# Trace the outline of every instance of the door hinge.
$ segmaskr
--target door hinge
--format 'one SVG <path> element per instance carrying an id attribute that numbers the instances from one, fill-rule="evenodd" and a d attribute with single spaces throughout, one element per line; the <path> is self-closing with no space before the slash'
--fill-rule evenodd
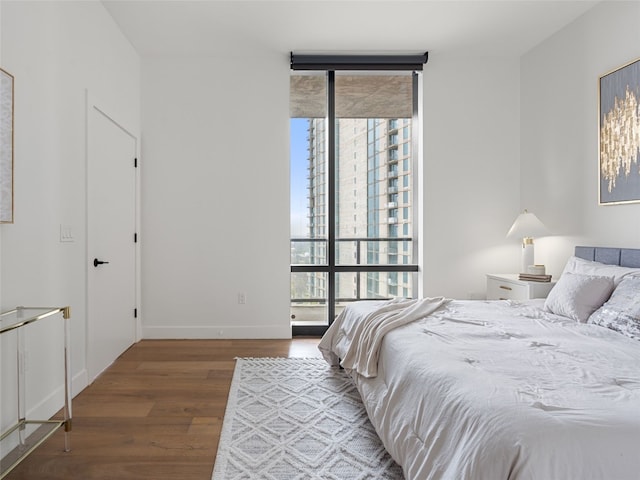
<path id="1" fill-rule="evenodd" d="M 137 233 L 134 233 L 134 243 L 137 243 L 138 239 L 137 237 Z"/>
<path id="2" fill-rule="evenodd" d="M 134 168 L 137 168 L 138 164 L 138 159 L 136 158 L 134 158 Z"/>
<path id="3" fill-rule="evenodd" d="M 134 318 L 137 318 L 137 308 L 135 308 L 134 311 Z"/>

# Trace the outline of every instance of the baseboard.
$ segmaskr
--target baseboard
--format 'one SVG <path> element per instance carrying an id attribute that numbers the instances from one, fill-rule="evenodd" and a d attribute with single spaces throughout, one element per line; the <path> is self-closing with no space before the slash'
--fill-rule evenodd
<path id="1" fill-rule="evenodd" d="M 32 407 L 27 410 L 27 418 L 32 419 L 49 419 L 64 406 L 64 386 L 62 385 L 53 391 L 46 397 Z M 74 397 L 84 389 L 88 385 L 86 368 L 81 371 L 72 378 L 72 397 Z"/>
<path id="2" fill-rule="evenodd" d="M 86 368 L 82 370 L 72 378 L 72 397 L 74 397 L 87 387 L 89 383 L 88 380 L 88 373 Z"/>
<path id="3" fill-rule="evenodd" d="M 291 339 L 291 327 L 287 325 L 245 326 L 142 326 L 142 338 L 145 339 Z"/>

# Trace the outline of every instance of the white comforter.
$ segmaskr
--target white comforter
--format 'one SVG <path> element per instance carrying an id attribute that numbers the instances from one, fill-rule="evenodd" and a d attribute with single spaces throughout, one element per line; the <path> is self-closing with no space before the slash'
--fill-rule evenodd
<path id="1" fill-rule="evenodd" d="M 377 376 L 370 378 L 352 372 L 370 418 L 388 451 L 403 468 L 406 479 L 497 480 L 514 479 L 560 480 L 585 479 L 629 480 L 640 478 L 640 343 L 605 328 L 582 324 L 543 312 L 538 305 L 510 302 L 452 301 L 425 318 L 390 331 L 381 342 Z M 349 347 L 349 334 L 359 320 L 385 303 L 381 302 L 360 302 L 349 307 L 336 319 L 337 325 L 327 333 L 320 345 L 326 359 L 332 363 L 343 357 Z"/>

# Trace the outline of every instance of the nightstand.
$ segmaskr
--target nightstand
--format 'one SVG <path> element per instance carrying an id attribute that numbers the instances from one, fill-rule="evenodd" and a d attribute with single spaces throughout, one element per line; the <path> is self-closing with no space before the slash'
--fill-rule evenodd
<path id="1" fill-rule="evenodd" d="M 525 300 L 537 298 L 546 298 L 556 282 L 555 280 L 548 282 L 522 281 L 518 279 L 518 274 L 487 274 L 487 300 L 501 300 L 505 299 L 518 300 Z"/>

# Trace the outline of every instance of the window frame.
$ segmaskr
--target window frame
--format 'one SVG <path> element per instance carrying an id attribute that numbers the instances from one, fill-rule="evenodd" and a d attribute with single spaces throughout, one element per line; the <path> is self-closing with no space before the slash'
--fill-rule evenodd
<path id="1" fill-rule="evenodd" d="M 417 238 L 419 230 L 417 214 L 422 210 L 418 204 L 420 183 L 417 174 L 422 170 L 418 168 L 419 144 L 421 130 L 419 108 L 421 103 L 419 83 L 421 68 L 412 71 L 412 110 L 410 159 L 412 178 L 412 206 L 409 210 L 412 230 L 410 239 L 412 243 L 412 255 L 413 263 L 336 265 L 337 240 L 336 235 L 336 196 L 337 120 L 335 111 L 336 91 L 335 85 L 336 77 L 336 69 L 327 69 L 327 111 L 325 135 L 325 146 L 327 175 L 326 214 L 327 235 L 325 240 L 327 251 L 327 264 L 318 265 L 314 264 L 291 264 L 291 273 L 326 273 L 327 283 L 326 287 L 327 317 L 327 325 L 292 325 L 292 335 L 322 335 L 333 322 L 336 316 L 336 289 L 338 275 L 342 273 L 366 273 L 401 272 L 405 275 L 411 274 L 413 278 L 412 294 L 415 299 L 418 295 L 419 249 Z M 407 237 L 394 237 L 400 240 Z M 397 176 L 395 180 L 397 186 Z"/>

